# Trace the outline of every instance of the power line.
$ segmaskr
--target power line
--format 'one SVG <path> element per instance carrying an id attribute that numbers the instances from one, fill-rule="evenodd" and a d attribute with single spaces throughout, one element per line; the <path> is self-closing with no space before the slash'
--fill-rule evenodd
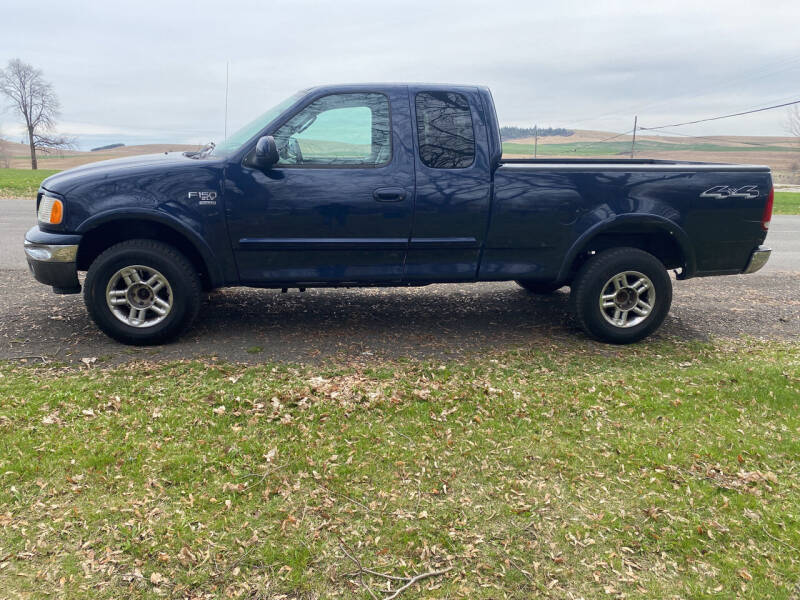
<path id="1" fill-rule="evenodd" d="M 605 142 L 630 134 L 634 130 L 630 130 L 625 132 L 621 133 L 599 140 L 595 141 L 581 142 L 575 142 L 575 147 L 571 149 L 565 150 L 565 152 L 576 152 L 581 149 L 595 144 L 599 144 Z"/>
<path id="2" fill-rule="evenodd" d="M 761 80 L 795 68 L 800 67 L 800 55 L 782 59 L 765 68 L 761 66 L 757 68 L 741 72 L 737 77 L 732 78 L 718 77 L 710 83 L 707 82 L 708 91 L 699 93 L 691 91 L 685 91 L 681 93 L 649 102 L 643 105 L 635 105 L 625 109 L 604 113 L 591 117 L 586 117 L 566 122 L 563 126 L 573 126 L 579 123 L 601 119 L 609 116 L 626 115 L 632 112 L 642 112 L 655 106 L 659 106 L 680 99 L 694 100 L 708 96 L 729 88 L 742 82 L 748 82 Z"/>
<path id="3" fill-rule="evenodd" d="M 640 127 L 641 130 L 656 130 L 675 127 L 695 124 L 723 119 L 771 110 L 773 109 L 785 107 L 797 104 L 800 104 L 800 100 L 796 100 L 790 102 L 741 112 L 718 116 L 686 122 L 652 127 Z"/>
<path id="4" fill-rule="evenodd" d="M 628 130 L 628 131 L 621 133 L 597 141 L 583 142 L 585 143 L 580 143 L 573 149 L 569 151 L 575 152 L 581 148 L 610 141 L 617 138 L 627 135 L 631 134 L 634 130 Z"/>
<path id="5" fill-rule="evenodd" d="M 748 141 L 726 139 L 726 136 L 701 136 L 673 131 L 669 133 L 669 135 L 663 137 L 680 136 L 678 137 L 690 138 L 698 140 L 708 140 L 715 143 L 724 143 L 737 144 L 770 148 L 778 148 L 784 151 L 788 151 L 795 152 L 800 151 L 800 149 L 796 148 L 780 146 L 781 142 L 773 143 L 763 143 Z M 663 144 L 668 142 L 659 142 Z"/>
<path id="6" fill-rule="evenodd" d="M 781 64 L 781 68 L 766 72 L 761 68 L 751 71 L 747 71 L 732 79 L 718 78 L 713 82 L 707 83 L 708 91 L 700 93 L 696 93 L 691 91 L 687 91 L 674 96 L 659 99 L 648 103 L 642 106 L 633 107 L 626 112 L 624 111 L 616 114 L 628 114 L 633 111 L 641 112 L 645 109 L 651 109 L 654 107 L 672 103 L 678 100 L 695 100 L 715 94 L 743 82 L 751 82 L 774 76 L 787 70 L 794 69 L 800 67 L 800 56 L 796 56 L 791 58 L 780 61 L 774 65 Z M 610 116 L 616 113 L 608 113 Z"/>

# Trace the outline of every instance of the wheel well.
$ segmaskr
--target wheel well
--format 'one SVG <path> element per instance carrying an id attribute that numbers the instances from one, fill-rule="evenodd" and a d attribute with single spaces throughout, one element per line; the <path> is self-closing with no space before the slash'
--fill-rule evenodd
<path id="1" fill-rule="evenodd" d="M 616 230 L 603 232 L 591 238 L 573 260 L 569 274 L 570 279 L 590 256 L 608 249 L 619 247 L 634 247 L 650 253 L 661 261 L 667 269 L 686 268 L 686 258 L 680 246 L 673 236 L 664 230 L 656 229 L 645 231 L 638 229 L 634 231 Z"/>
<path id="2" fill-rule="evenodd" d="M 158 222 L 143 220 L 124 220 L 105 223 L 91 230 L 84 234 L 80 243 L 76 260 L 78 270 L 87 270 L 93 261 L 104 251 L 115 244 L 132 239 L 150 239 L 162 241 L 174 247 L 186 256 L 197 270 L 204 290 L 211 287 L 208 268 L 201 255 L 192 243 L 183 235 L 171 228 Z"/>

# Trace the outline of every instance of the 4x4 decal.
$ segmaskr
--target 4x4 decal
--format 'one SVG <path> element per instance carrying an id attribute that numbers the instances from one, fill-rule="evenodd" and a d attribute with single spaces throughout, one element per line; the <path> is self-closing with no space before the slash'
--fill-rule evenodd
<path id="1" fill-rule="evenodd" d="M 760 195 L 756 185 L 749 185 L 738 188 L 734 188 L 729 186 L 719 185 L 707 190 L 700 194 L 700 198 L 713 198 L 717 199 L 732 198 L 756 198 Z"/>

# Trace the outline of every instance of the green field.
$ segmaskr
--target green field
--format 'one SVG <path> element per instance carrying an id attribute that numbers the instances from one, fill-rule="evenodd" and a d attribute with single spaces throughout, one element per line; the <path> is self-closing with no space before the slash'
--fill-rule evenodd
<path id="1" fill-rule="evenodd" d="M 795 215 L 800 214 L 800 193 L 780 192 L 776 192 L 774 200 L 774 214 L 791 214 Z"/>
<path id="2" fill-rule="evenodd" d="M 0 364 L 0 583 L 6 597 L 131 598 L 179 597 L 314 598 L 386 598 L 386 586 L 403 584 L 359 570 L 359 566 L 396 577 L 451 568 L 406 589 L 401 598 L 642 598 L 693 597 L 794 598 L 800 576 L 800 345 L 739 341 L 710 344 L 652 343 L 625 348 L 559 343 L 541 349 L 489 354 L 459 363 L 403 361 L 356 365 L 330 363 L 318 368 L 289 364 L 252 366 L 189 362 L 108 369 Z"/>
<path id="3" fill-rule="evenodd" d="M 23 169 L 0 169 L 0 198 L 34 197 L 43 179 L 58 172 L 58 170 L 45 170 L 41 169 L 37 170 Z"/>

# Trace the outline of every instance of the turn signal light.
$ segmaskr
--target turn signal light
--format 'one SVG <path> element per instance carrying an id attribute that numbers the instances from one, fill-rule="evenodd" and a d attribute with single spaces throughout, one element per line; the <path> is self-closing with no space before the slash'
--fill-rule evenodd
<path id="1" fill-rule="evenodd" d="M 38 219 L 40 222 L 54 225 L 60 224 L 63 219 L 63 204 L 61 200 L 50 196 L 43 196 L 40 202 L 38 214 Z"/>
<path id="2" fill-rule="evenodd" d="M 52 224 L 60 224 L 62 220 L 63 216 L 63 206 L 61 200 L 55 200 L 51 208 L 49 222 Z"/>

